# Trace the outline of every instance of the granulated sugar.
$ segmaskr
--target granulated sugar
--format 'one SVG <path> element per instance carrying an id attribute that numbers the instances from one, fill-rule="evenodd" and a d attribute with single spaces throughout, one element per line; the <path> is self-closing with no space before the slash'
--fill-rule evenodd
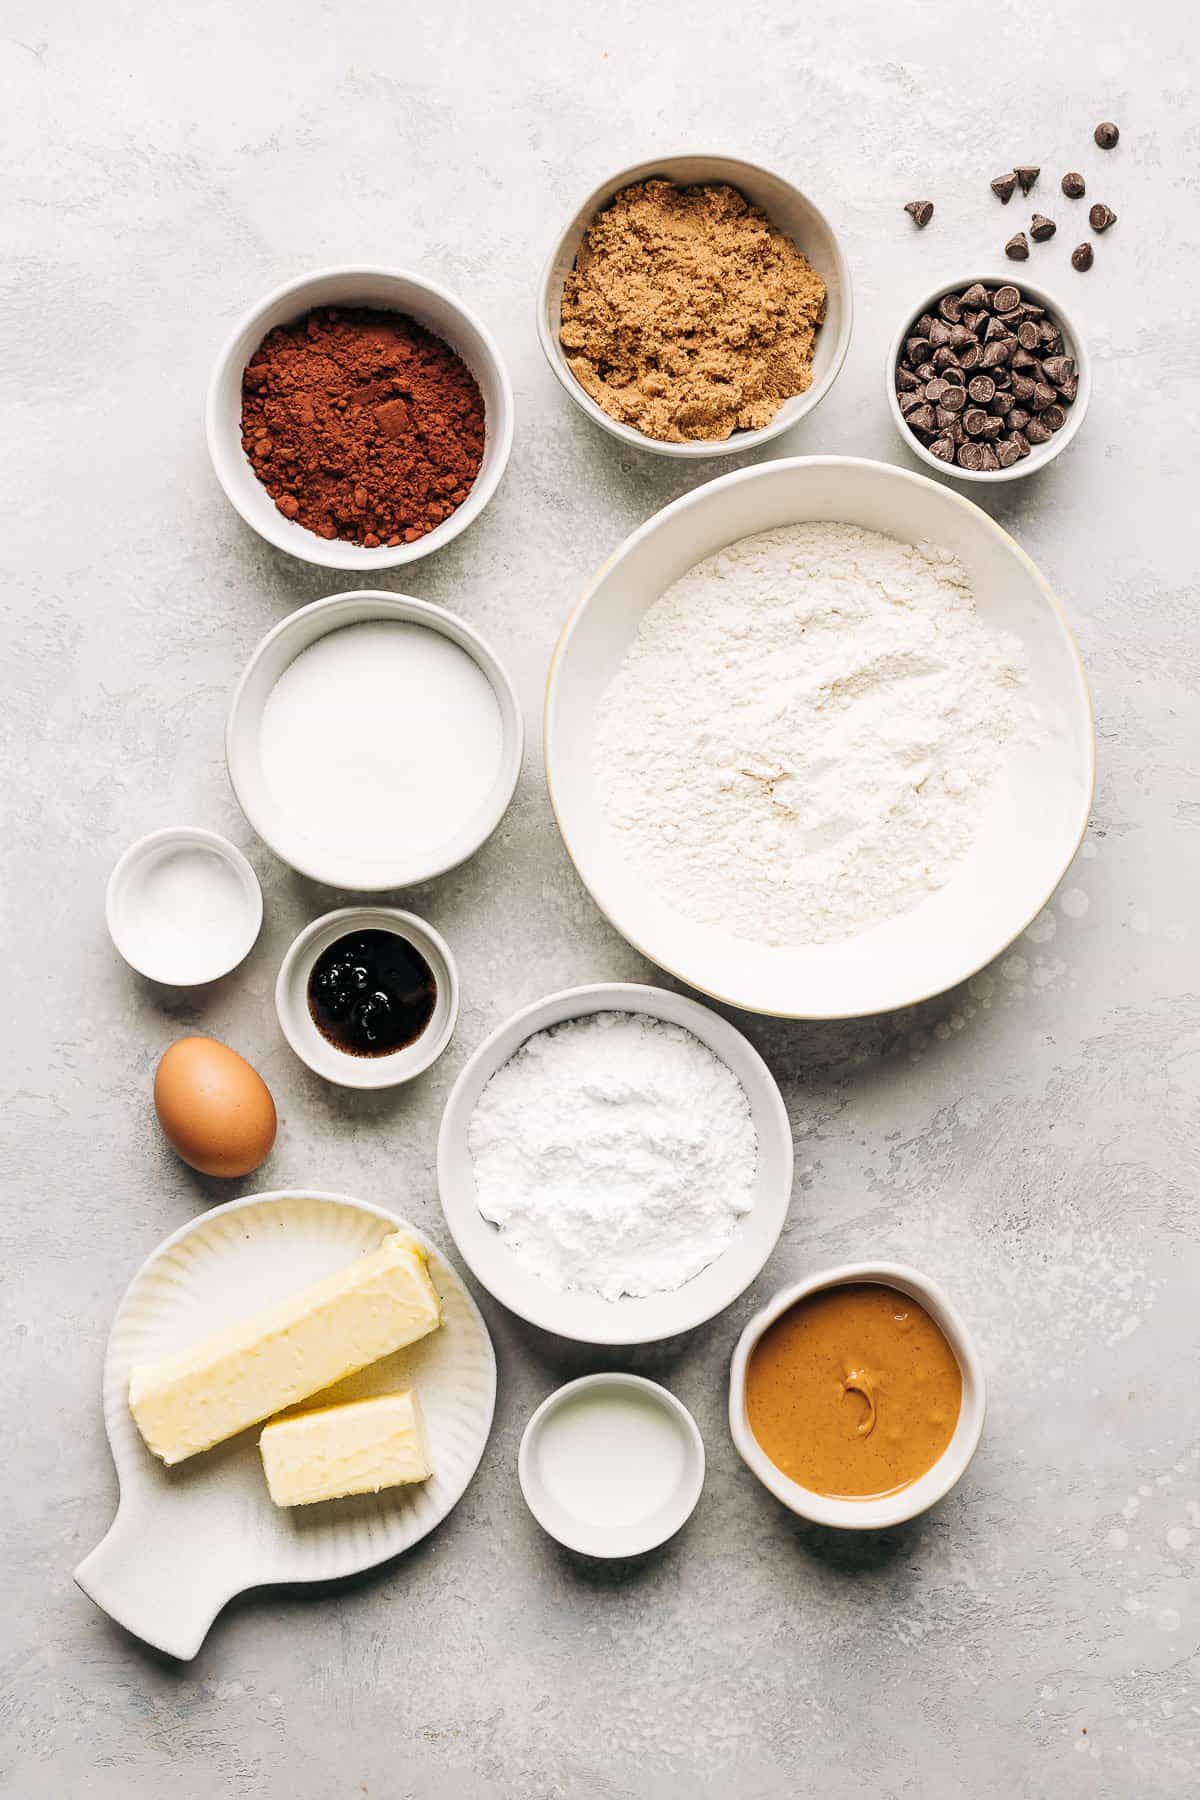
<path id="1" fill-rule="evenodd" d="M 972 844 L 1003 749 L 1031 719 L 1020 643 L 979 619 L 964 569 L 948 551 L 841 524 L 811 523 L 744 538 L 694 566 L 650 608 L 599 709 L 593 762 L 598 790 L 618 847 L 667 901 L 687 916 L 764 944 L 796 944 L 842 940 L 914 906 L 944 883 Z"/>

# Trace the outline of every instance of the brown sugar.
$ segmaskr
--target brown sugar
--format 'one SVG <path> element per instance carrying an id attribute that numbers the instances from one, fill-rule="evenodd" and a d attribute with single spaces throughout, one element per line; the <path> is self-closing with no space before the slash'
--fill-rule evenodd
<path id="1" fill-rule="evenodd" d="M 588 394 L 608 415 L 658 440 L 670 442 L 727 438 L 737 429 L 758 429 L 769 422 L 783 402 L 811 386 L 814 343 L 825 313 L 826 285 L 792 241 L 732 187 L 725 185 L 676 186 L 665 179 L 651 179 L 623 189 L 587 229 L 562 297 L 560 339 L 570 368 Z"/>
<path id="2" fill-rule="evenodd" d="M 434 529 L 464 501 L 480 469 L 485 443 L 484 403 L 474 377 L 450 346 L 403 314 L 360 308 L 322 308 L 268 333 L 243 375 L 242 443 L 252 466 L 282 514 L 326 539 L 343 539 L 370 547 L 413 542 Z"/>

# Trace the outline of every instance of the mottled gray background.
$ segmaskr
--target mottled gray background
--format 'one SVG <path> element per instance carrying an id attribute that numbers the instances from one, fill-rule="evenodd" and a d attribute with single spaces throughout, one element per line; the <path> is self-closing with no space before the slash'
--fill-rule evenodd
<path id="1" fill-rule="evenodd" d="M 376 1796 L 394 1800 L 775 1800 L 784 1796 L 1142 1797 L 1195 1792 L 1200 1454 L 1197 1432 L 1197 701 L 1198 155 L 1193 9 L 1163 4 L 848 5 L 410 5 L 228 0 L 192 6 L 10 1 L 3 7 L 5 524 L 3 533 L 5 878 L 3 1560 L 0 1570 L 0 1788 L 20 1800 Z M 571 408 L 543 364 L 533 331 L 534 283 L 554 232 L 592 184 L 639 157 L 674 149 L 727 149 L 774 165 L 812 193 L 844 235 L 858 315 L 848 363 L 831 397 L 771 452 L 854 452 L 908 463 L 884 413 L 882 359 L 901 306 L 932 282 L 994 263 L 1022 208 L 1000 209 L 986 183 L 1017 160 L 1044 166 L 1036 199 L 1061 225 L 1029 269 L 1077 307 L 1096 354 L 1094 402 L 1080 440 L 1048 473 L 984 497 L 1063 594 L 1093 683 L 1100 759 L 1095 822 L 1063 889 L 1018 946 L 964 989 L 907 1015 L 823 1028 L 740 1020 L 781 1077 L 795 1128 L 799 1176 L 789 1230 L 755 1290 L 690 1342 L 627 1359 L 667 1380 L 697 1414 L 709 1451 L 709 1483 L 690 1528 L 645 1565 L 602 1569 L 559 1551 L 525 1514 L 514 1468 L 523 1421 L 554 1383 L 606 1359 L 538 1338 L 482 1297 L 501 1365 L 497 1427 L 477 1481 L 449 1523 L 405 1561 L 327 1593 L 258 1593 L 229 1609 L 192 1666 L 171 1666 L 116 1629 L 72 1586 L 71 1568 L 107 1528 L 116 1495 L 98 1404 L 104 1338 L 124 1283 L 158 1240 L 214 1200 L 266 1185 L 337 1187 L 404 1210 L 446 1245 L 432 1174 L 436 1123 L 450 1083 L 473 1045 L 511 1010 L 567 982 L 656 976 L 603 924 L 564 857 L 545 797 L 537 730 L 547 655 L 587 575 L 628 530 L 705 473 L 620 449 Z M 236 315 L 283 278 L 351 259 L 421 268 L 460 291 L 497 332 L 517 389 L 517 445 L 501 494 L 461 540 L 390 584 L 455 608 L 490 635 L 518 679 L 532 740 L 515 807 L 468 868 L 407 897 L 458 949 L 467 1003 L 453 1052 L 411 1092 L 355 1098 L 310 1078 L 280 1040 L 270 994 L 290 936 L 337 897 L 297 879 L 250 837 L 223 773 L 222 726 L 231 684 L 264 629 L 341 582 L 264 548 L 230 511 L 209 472 L 201 399 L 215 350 Z M 727 1360 L 742 1322 L 778 1283 L 826 1263 L 878 1253 L 910 1259 L 944 1282 L 976 1330 L 992 1384 L 988 1431 L 968 1478 L 939 1511 L 908 1530 L 855 1540 L 803 1527 L 755 1485 L 731 1451 L 723 1415 Z M 262 940 L 237 976 L 185 999 L 152 990 L 118 962 L 103 929 L 103 882 L 121 847 L 150 828 L 184 820 L 223 829 L 251 854 L 268 900 Z M 159 1139 L 149 1097 L 155 1059 L 191 1029 L 225 1038 L 263 1070 L 280 1106 L 279 1144 L 262 1174 L 226 1187 L 190 1176 Z M 1068 267 L 1084 218 L 1056 189 L 1070 166 L 1121 216 L 1085 278 Z M 918 235 L 900 207 L 928 195 L 938 214 Z M 1102 116 L 1124 132 L 1107 159 L 1090 141 Z"/>

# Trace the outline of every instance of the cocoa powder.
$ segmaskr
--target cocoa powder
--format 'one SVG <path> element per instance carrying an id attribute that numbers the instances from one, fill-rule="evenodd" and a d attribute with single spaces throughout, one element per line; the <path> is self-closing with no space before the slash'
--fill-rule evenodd
<path id="1" fill-rule="evenodd" d="M 242 444 L 251 464 L 281 513 L 325 539 L 343 539 L 369 547 L 415 541 L 442 523 L 466 498 L 482 462 L 485 434 L 484 405 L 478 385 L 464 363 L 447 344 L 403 314 L 365 309 L 322 308 L 270 332 L 254 354 L 243 375 Z"/>

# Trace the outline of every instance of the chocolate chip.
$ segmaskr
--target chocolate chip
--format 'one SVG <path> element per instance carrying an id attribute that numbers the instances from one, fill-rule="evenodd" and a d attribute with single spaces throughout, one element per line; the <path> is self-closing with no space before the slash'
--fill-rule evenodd
<path id="1" fill-rule="evenodd" d="M 1053 237 L 1056 231 L 1056 225 L 1054 221 L 1044 215 L 1036 212 L 1032 218 L 1030 226 L 1030 236 L 1037 242 L 1043 242 Z"/>
<path id="2" fill-rule="evenodd" d="M 1023 371 L 1031 369 L 1034 365 L 1035 360 L 1028 350 L 1019 344 L 1011 356 L 1011 366 L 1014 371 Z"/>
<path id="3" fill-rule="evenodd" d="M 906 342 L 906 355 L 911 366 L 916 367 L 926 360 L 932 347 L 929 338 L 921 336 L 912 336 Z"/>
<path id="4" fill-rule="evenodd" d="M 1023 433 L 1030 445 L 1039 445 L 1049 441 L 1053 431 L 1039 417 L 1033 417 Z"/>
<path id="5" fill-rule="evenodd" d="M 933 315 L 926 313 L 921 316 L 913 330 L 913 335 L 928 338 L 933 324 Z"/>
<path id="6" fill-rule="evenodd" d="M 963 348 L 959 353 L 959 361 L 964 372 L 968 372 L 979 366 L 982 356 L 982 348 L 977 342 Z"/>
<path id="7" fill-rule="evenodd" d="M 1005 246 L 1005 254 L 1009 259 L 1021 261 L 1027 260 L 1029 253 L 1029 245 L 1024 232 L 1018 232 L 1008 240 Z"/>
<path id="8" fill-rule="evenodd" d="M 1045 308 L 1023 299 L 1016 311 L 1016 316 L 1020 321 L 1033 320 L 1041 320 L 1045 315 Z"/>
<path id="9" fill-rule="evenodd" d="M 947 294 L 938 302 L 938 312 L 943 320 L 952 326 L 956 326 L 961 322 L 962 308 L 960 298 L 953 294 Z"/>
<path id="10" fill-rule="evenodd" d="M 932 323 L 929 333 L 929 340 L 933 346 L 938 347 L 946 346 L 950 343 L 951 329 L 949 325 L 938 317 Z"/>
<path id="11" fill-rule="evenodd" d="M 930 200 L 912 201 L 906 204 L 904 209 L 912 218 L 917 228 L 922 229 L 928 225 L 934 213 L 934 205 Z"/>
<path id="12" fill-rule="evenodd" d="M 1036 412 L 1041 412 L 1055 404 L 1057 397 L 1055 389 L 1046 383 L 1039 381 L 1035 385 L 1033 397 L 1033 407 Z"/>
<path id="13" fill-rule="evenodd" d="M 986 308 L 989 302 L 989 296 L 988 291 L 982 283 L 976 282 L 967 288 L 960 297 L 962 305 L 973 309 Z"/>
<path id="14" fill-rule="evenodd" d="M 1105 150 L 1109 150 L 1116 146 L 1120 135 L 1119 130 L 1115 123 L 1105 121 L 1097 125 L 1094 132 L 1094 140 L 1099 147 Z"/>
<path id="15" fill-rule="evenodd" d="M 965 406 L 967 397 L 967 389 L 961 386 L 951 386 L 942 396 L 941 404 L 944 409 L 953 414 L 961 412 Z"/>
<path id="16" fill-rule="evenodd" d="M 921 381 L 925 382 L 935 377 L 937 370 L 931 359 L 917 365 L 916 372 Z"/>
<path id="17" fill-rule="evenodd" d="M 1040 172 L 1040 167 L 1017 165 L 1014 170 L 1023 195 L 1028 195 L 1038 179 Z"/>
<path id="18" fill-rule="evenodd" d="M 1016 334 L 1019 345 L 1028 352 L 1036 348 L 1040 340 L 1037 322 L 1030 320 L 1023 320 L 1019 326 Z"/>
<path id="19" fill-rule="evenodd" d="M 1001 316 L 993 315 L 988 318 L 983 335 L 985 343 L 1008 338 L 1012 335 L 1006 322 Z"/>
<path id="20" fill-rule="evenodd" d="M 1007 468 L 1013 466 L 1020 458 L 1021 453 L 1019 445 L 1014 438 L 1010 437 L 998 443 L 995 448 L 995 452 L 1000 468 Z"/>
<path id="21" fill-rule="evenodd" d="M 984 310 L 980 309 L 964 313 L 964 322 L 973 334 L 977 333 L 986 327 L 988 313 Z"/>
<path id="22" fill-rule="evenodd" d="M 921 385 L 917 376 L 912 370 L 900 364 L 896 372 L 896 385 L 899 392 L 915 392 Z"/>
<path id="23" fill-rule="evenodd" d="M 1006 417 L 1015 406 L 1015 400 L 1010 392 L 998 390 L 993 397 L 991 403 L 991 412 L 1002 418 Z"/>
<path id="24" fill-rule="evenodd" d="M 1083 176 L 1077 172 L 1069 172 L 1062 177 L 1061 186 L 1063 194 L 1068 197 L 1074 199 L 1083 197 L 1086 192 L 1086 186 Z"/>
<path id="25" fill-rule="evenodd" d="M 1023 374 L 1013 374 L 1012 383 L 1012 393 L 1017 401 L 1024 402 L 1032 400 L 1035 386 L 1033 379 Z"/>
<path id="26" fill-rule="evenodd" d="M 935 408 L 937 430 L 944 435 L 953 435 L 953 428 L 958 422 L 958 415 L 946 409 L 944 405 L 940 404 Z"/>
<path id="27" fill-rule="evenodd" d="M 977 471 L 982 468 L 984 459 L 982 446 L 976 443 L 965 443 L 957 449 L 956 459 L 960 467 L 972 471 Z"/>
<path id="28" fill-rule="evenodd" d="M 986 441 L 992 441 L 999 437 L 1004 428 L 1002 419 L 998 416 L 988 416 L 982 429 L 981 436 Z"/>
<path id="29" fill-rule="evenodd" d="M 964 347 L 969 344 L 976 341 L 973 330 L 965 323 L 956 323 L 951 328 L 951 345 L 956 348 Z"/>
<path id="30" fill-rule="evenodd" d="M 933 408 L 926 404 L 922 404 L 908 413 L 907 418 L 909 425 L 921 431 L 932 432 L 936 426 L 936 420 Z"/>
<path id="31" fill-rule="evenodd" d="M 1050 321 L 1044 320 L 1039 323 L 1039 341 L 1043 355 L 1053 356 L 1059 354 L 1062 348 L 1062 341 L 1061 332 Z"/>
<path id="32" fill-rule="evenodd" d="M 1076 247 L 1071 256 L 1071 264 L 1077 271 L 1085 272 L 1092 267 L 1094 259 L 1093 249 L 1089 243 L 1085 242 Z"/>
<path id="33" fill-rule="evenodd" d="M 1015 191 L 1017 184 L 1017 175 L 1012 172 L 1008 172 L 991 180 L 990 187 L 994 194 L 1006 205 Z"/>
<path id="34" fill-rule="evenodd" d="M 943 462 L 953 463 L 955 454 L 955 445 L 953 439 L 947 436 L 937 437 L 929 446 L 930 453 Z"/>
<path id="35" fill-rule="evenodd" d="M 1029 456 L 1031 446 L 1025 434 L 1027 427 L 1018 430 L 1014 428 L 1011 439 L 1017 443 L 1020 456 L 1024 458 Z"/>
<path id="36" fill-rule="evenodd" d="M 1007 364 L 1013 353 L 1015 340 L 1003 339 L 985 344 L 982 351 L 981 367 L 986 370 L 996 369 Z"/>
<path id="37" fill-rule="evenodd" d="M 1053 404 L 1044 410 L 1040 416 L 1042 424 L 1049 428 L 1052 433 L 1060 430 L 1066 421 L 1066 415 L 1062 406 L 1058 404 Z"/>
<path id="38" fill-rule="evenodd" d="M 1059 394 L 1062 401 L 1068 405 L 1076 399 L 1078 388 L 1078 378 L 1074 375 L 1059 384 Z"/>
<path id="39" fill-rule="evenodd" d="M 999 467 L 998 459 L 994 450 L 990 445 L 986 444 L 981 447 L 981 453 L 980 470 L 987 472 L 995 472 Z"/>
<path id="40" fill-rule="evenodd" d="M 904 392 L 898 395 L 898 405 L 903 416 L 908 417 L 914 410 L 923 404 L 924 396 L 921 391 L 915 392 Z"/>
<path id="41" fill-rule="evenodd" d="M 996 393 L 996 383 L 990 375 L 981 374 L 972 378 L 968 385 L 967 391 L 971 399 L 979 406 L 987 406 L 992 400 Z"/>
<path id="42" fill-rule="evenodd" d="M 994 291 L 993 302 L 996 312 L 1002 314 L 1009 314 L 1015 312 L 1021 304 L 1021 297 L 1019 288 L 1012 284 L 1003 284 Z"/>
<path id="43" fill-rule="evenodd" d="M 942 346 L 935 351 L 931 360 L 936 371 L 941 374 L 957 368 L 954 352 L 949 346 Z"/>
<path id="44" fill-rule="evenodd" d="M 977 437 L 981 435 L 987 420 L 987 415 L 980 406 L 976 406 L 966 410 L 962 416 L 964 429 L 968 436 Z"/>
<path id="45" fill-rule="evenodd" d="M 1008 422 L 1011 432 L 1015 434 L 1019 433 L 1028 425 L 1031 416 L 1029 412 L 1018 406 L 1015 406 L 1008 416 Z"/>
<path id="46" fill-rule="evenodd" d="M 929 402 L 935 404 L 942 399 L 950 384 L 939 376 L 926 384 L 924 391 L 924 398 Z"/>
<path id="47" fill-rule="evenodd" d="M 1106 231 L 1117 219 L 1117 215 L 1106 205 L 1102 203 L 1096 203 L 1089 209 L 1089 223 L 1092 229 L 1098 233 Z"/>
<path id="48" fill-rule="evenodd" d="M 1076 373 L 1076 366 L 1073 358 L 1063 355 L 1048 357 L 1043 364 L 1043 378 L 1058 387 Z"/>

